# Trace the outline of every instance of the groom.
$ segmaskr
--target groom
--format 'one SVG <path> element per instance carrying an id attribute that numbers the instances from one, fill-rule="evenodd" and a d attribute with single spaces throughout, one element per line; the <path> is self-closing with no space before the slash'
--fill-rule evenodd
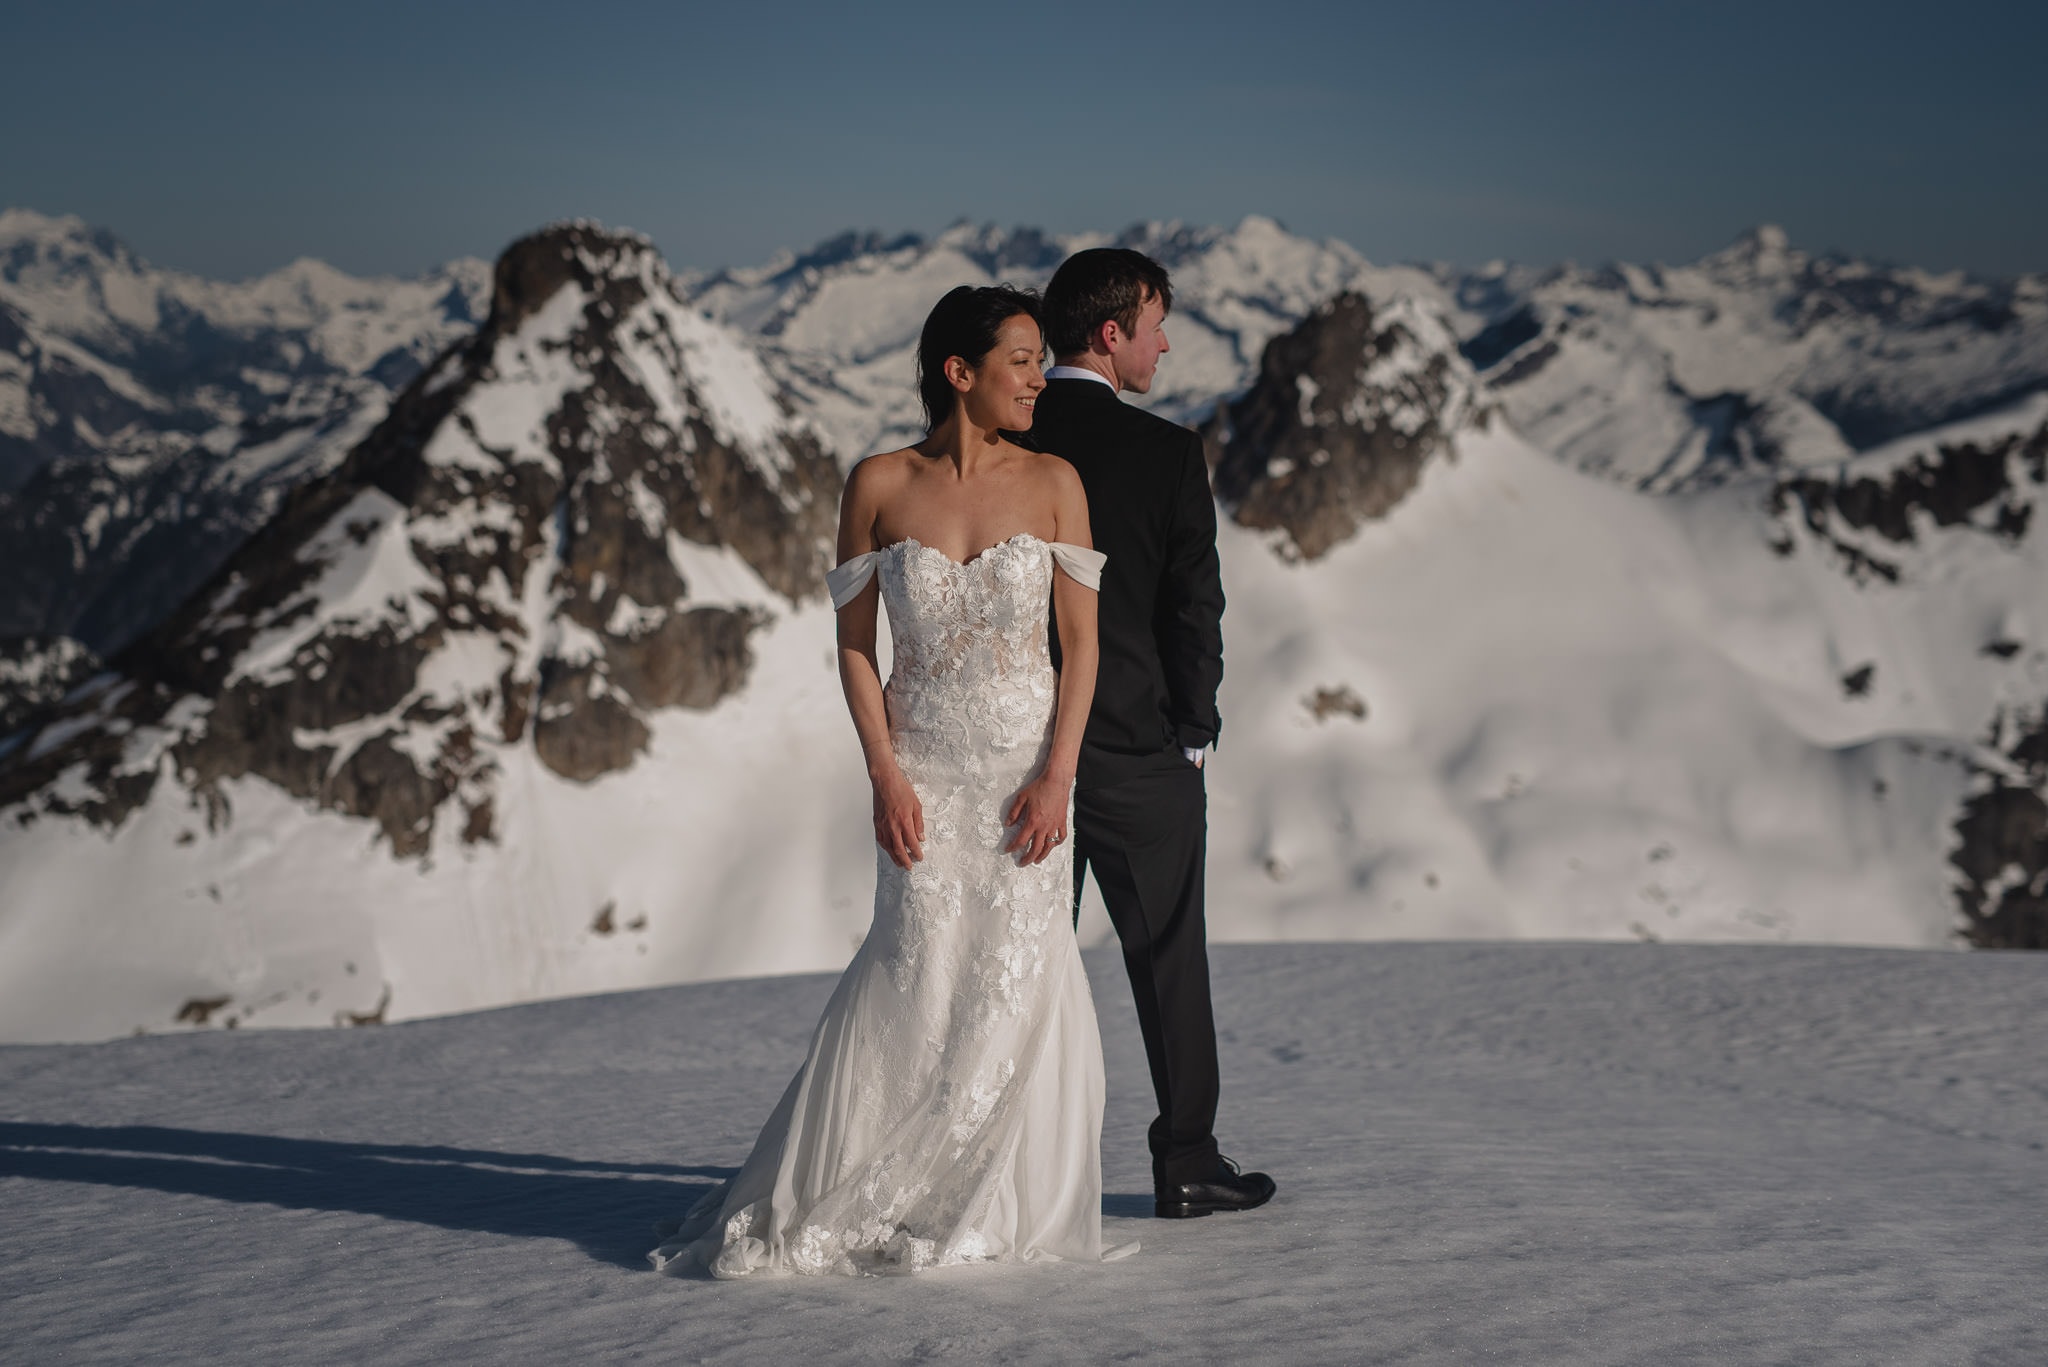
<path id="1" fill-rule="evenodd" d="M 1085 486 L 1095 547 L 1108 555 L 1098 599 L 1100 664 L 1078 768 L 1074 817 L 1076 915 L 1082 882 L 1091 866 L 1122 945 L 1160 1112 L 1149 1131 L 1158 1217 L 1184 1218 L 1257 1207 L 1274 1195 L 1275 1183 L 1263 1173 L 1244 1173 L 1220 1154 L 1213 1132 L 1220 1087 L 1205 947 L 1204 886 L 1206 811 L 1203 764 L 1221 725 L 1214 701 L 1222 672 L 1220 618 L 1224 604 L 1217 552 L 1215 510 L 1200 440 L 1193 432 L 1121 402 L 1119 392 L 1146 393 L 1168 344 L 1163 327 L 1173 295 L 1165 268 L 1137 251 L 1102 247 L 1075 253 L 1054 274 L 1044 297 L 1045 339 L 1055 356 L 1026 441 L 1073 464 Z"/>

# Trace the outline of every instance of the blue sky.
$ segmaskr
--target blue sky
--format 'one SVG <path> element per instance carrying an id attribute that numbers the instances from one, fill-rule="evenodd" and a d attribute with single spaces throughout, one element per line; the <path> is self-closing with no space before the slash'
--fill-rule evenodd
<path id="1" fill-rule="evenodd" d="M 1154 218 L 1218 224 L 1267 213 L 1299 232 L 1345 239 L 1375 260 L 1687 260 L 1763 220 L 1783 223 L 1798 245 L 1988 274 L 2048 270 L 2048 100 L 2040 92 L 2048 6 L 2011 4 L 1493 3 L 1323 4 L 1283 0 L 1075 5 L 625 4 L 98 4 L 16 7 L 0 96 L 0 203 L 79 215 L 115 231 L 156 263 L 238 278 L 311 254 L 353 271 L 413 272 L 458 254 L 487 255 L 539 223 L 579 215 L 649 232 L 679 268 L 752 263 L 852 227 L 931 232 L 960 217 L 1071 232 Z"/>

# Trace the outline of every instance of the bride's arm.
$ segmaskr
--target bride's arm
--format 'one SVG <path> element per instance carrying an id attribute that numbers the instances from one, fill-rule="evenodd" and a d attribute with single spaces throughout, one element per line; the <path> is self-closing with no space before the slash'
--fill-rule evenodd
<path id="1" fill-rule="evenodd" d="M 1062 656 L 1056 717 L 1048 770 L 1061 774 L 1070 786 L 1077 768 L 1080 746 L 1092 702 L 1099 657 L 1097 633 L 1097 591 L 1083 586 L 1061 569 L 1054 574 L 1053 596 Z M 1057 540 L 1093 549 L 1086 500 L 1078 475 L 1062 463 L 1065 477 Z"/>
<path id="2" fill-rule="evenodd" d="M 905 869 L 922 858 L 921 843 L 925 835 L 920 801 L 896 761 L 890 741 L 877 652 L 878 574 L 837 614 L 838 672 L 874 793 L 875 840 L 894 863 Z M 854 467 L 843 495 L 837 545 L 837 561 L 842 564 L 855 556 L 878 549 L 875 528 L 880 499 L 873 459 Z"/>
<path id="3" fill-rule="evenodd" d="M 1053 734 L 1046 768 L 1014 799 L 1007 819 L 1020 827 L 1007 849 L 1021 851 L 1023 864 L 1042 862 L 1067 835 L 1067 810 L 1095 684 L 1099 653 L 1097 637 L 1097 592 L 1076 582 L 1061 567 L 1053 574 L 1053 598 L 1061 651 L 1061 666 Z M 1076 472 L 1060 460 L 1056 540 L 1093 549 L 1085 492 Z"/>

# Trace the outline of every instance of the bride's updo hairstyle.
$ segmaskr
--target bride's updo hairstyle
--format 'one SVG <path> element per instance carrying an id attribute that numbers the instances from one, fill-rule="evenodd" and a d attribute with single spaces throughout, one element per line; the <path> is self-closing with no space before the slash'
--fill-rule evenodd
<path id="1" fill-rule="evenodd" d="M 1035 291 L 1004 285 L 985 287 L 960 286 L 947 293 L 932 310 L 924 324 L 917 351 L 917 383 L 929 430 L 945 420 L 953 411 L 955 392 L 945 373 L 945 361 L 957 355 L 971 367 L 978 367 L 994 348 L 1001 326 L 1014 316 L 1027 316 L 1042 327 L 1040 300 Z"/>

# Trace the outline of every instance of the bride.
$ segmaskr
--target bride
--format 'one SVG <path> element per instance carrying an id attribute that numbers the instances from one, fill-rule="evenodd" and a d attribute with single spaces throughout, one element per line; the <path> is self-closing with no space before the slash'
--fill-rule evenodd
<path id="1" fill-rule="evenodd" d="M 825 1009 L 806 1058 L 736 1177 L 707 1196 L 651 1259 L 662 1269 L 701 1264 L 721 1278 L 768 1272 L 875 1274 L 974 1261 L 1099 1260 L 1101 1246 L 1099 1141 L 1104 1085 L 1098 1026 L 1071 925 L 1072 855 L 1066 843 L 1075 771 L 1097 667 L 1095 594 L 1104 558 L 1092 549 L 1081 480 L 1062 459 L 1020 449 L 1002 435 L 1031 427 L 1043 352 L 1036 296 L 1006 287 L 957 288 L 927 318 L 918 349 L 919 386 L 930 430 L 916 446 L 871 457 L 854 468 L 843 497 L 836 569 L 827 578 L 838 617 L 840 676 L 873 786 L 878 877 L 872 925 Z M 885 687 L 875 658 L 878 603 L 888 604 L 894 667 Z M 1056 675 L 1048 657 L 1048 604 L 1055 609 L 1064 665 Z"/>

